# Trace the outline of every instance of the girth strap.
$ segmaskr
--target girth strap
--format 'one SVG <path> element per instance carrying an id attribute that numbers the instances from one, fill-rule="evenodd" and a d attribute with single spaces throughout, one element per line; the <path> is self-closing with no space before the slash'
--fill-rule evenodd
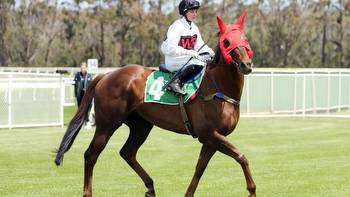
<path id="1" fill-rule="evenodd" d="M 182 117 L 186 130 L 193 138 L 197 138 L 198 137 L 194 135 L 192 127 L 189 119 L 185 108 L 184 105 L 184 100 L 182 95 L 180 95 L 179 98 L 179 104 Z"/>
<path id="2" fill-rule="evenodd" d="M 217 92 L 206 96 L 202 96 L 204 101 L 209 101 L 215 98 L 216 97 L 224 100 L 234 105 L 238 106 L 240 105 L 240 101 L 238 101 L 225 95 L 223 92 Z"/>

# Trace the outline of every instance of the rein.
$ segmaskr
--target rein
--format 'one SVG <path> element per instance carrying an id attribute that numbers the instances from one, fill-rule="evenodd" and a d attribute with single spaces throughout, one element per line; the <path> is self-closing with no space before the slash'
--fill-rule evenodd
<path id="1" fill-rule="evenodd" d="M 236 106 L 239 106 L 240 105 L 240 101 L 238 101 L 225 95 L 223 92 L 215 92 L 215 93 L 205 96 L 202 95 L 202 99 L 205 101 L 209 101 L 214 99 L 216 97 L 220 99 L 224 99 L 223 100 Z"/>
<path id="2" fill-rule="evenodd" d="M 238 100 L 236 100 L 226 95 L 221 91 L 219 89 L 214 79 L 209 75 L 208 75 L 215 87 L 216 91 L 215 93 L 210 94 L 206 96 L 200 94 L 202 99 L 205 101 L 215 100 L 214 99 L 215 97 L 223 100 L 236 106 L 238 106 L 240 105 L 240 101 Z M 221 52 L 219 48 L 217 48 L 216 55 L 213 61 L 216 64 L 218 64 L 219 58 L 221 54 L 220 54 Z M 238 65 L 236 62 L 232 61 L 232 64 L 225 64 L 222 66 L 230 66 L 232 65 L 238 69 Z M 210 66 L 210 64 L 208 64 L 209 69 L 210 69 L 214 66 Z"/>
<path id="3" fill-rule="evenodd" d="M 238 106 L 240 105 L 240 101 L 238 100 L 236 100 L 226 95 L 221 91 L 219 89 L 214 79 L 209 75 L 207 76 L 210 78 L 214 85 L 216 90 L 216 92 L 205 96 L 201 94 L 200 94 L 202 99 L 205 101 L 215 100 L 214 99 L 215 97 L 223 100 L 236 106 Z"/>

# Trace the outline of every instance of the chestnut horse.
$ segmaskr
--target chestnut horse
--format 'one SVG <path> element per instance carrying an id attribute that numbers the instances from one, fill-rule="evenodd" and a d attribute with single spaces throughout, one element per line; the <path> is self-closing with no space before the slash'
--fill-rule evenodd
<path id="1" fill-rule="evenodd" d="M 164 105 L 144 102 L 144 91 L 147 78 L 153 70 L 139 65 L 130 64 L 113 72 L 97 76 L 89 87 L 77 112 L 69 124 L 61 143 L 55 161 L 56 165 L 61 165 L 64 153 L 68 151 L 82 126 L 93 98 L 95 105 L 96 130 L 93 138 L 84 155 L 85 162 L 84 181 L 84 196 L 88 197 L 92 196 L 92 181 L 93 169 L 100 154 L 103 150 L 114 131 L 124 123 L 130 128 L 130 133 L 126 142 L 120 151 L 120 155 L 139 176 L 144 183 L 147 189 L 145 196 L 152 197 L 156 196 L 152 179 L 136 159 L 137 151 L 146 139 L 154 125 L 181 134 L 188 134 L 183 123 L 179 106 Z M 242 167 L 246 181 L 247 187 L 251 197 L 256 197 L 256 189 L 246 157 L 226 138 L 236 127 L 240 114 L 239 103 L 242 93 L 244 81 L 244 74 L 251 73 L 251 65 L 252 51 L 243 31 L 245 12 L 232 24 L 225 24 L 220 17 L 216 17 L 220 31 L 219 43 L 217 48 L 215 60 L 206 66 L 205 75 L 199 88 L 199 96 L 191 102 L 185 104 L 189 119 L 192 125 L 193 133 L 202 145 L 198 161 L 193 178 L 185 194 L 186 197 L 193 196 L 199 181 L 209 161 L 217 150 L 218 151 L 235 159 Z M 216 94 L 216 96 L 210 98 L 206 96 Z"/>

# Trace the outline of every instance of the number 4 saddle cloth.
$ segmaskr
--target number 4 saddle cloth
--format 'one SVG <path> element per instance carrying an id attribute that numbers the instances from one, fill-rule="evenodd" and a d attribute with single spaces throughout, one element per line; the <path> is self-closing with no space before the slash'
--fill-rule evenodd
<path id="1" fill-rule="evenodd" d="M 144 102 L 158 103 L 162 104 L 173 105 L 178 105 L 178 97 L 172 92 L 168 90 L 164 87 L 171 78 L 172 74 L 159 71 L 158 70 L 153 72 L 148 76 L 144 96 Z M 196 97 L 198 89 L 205 73 L 205 68 L 199 74 L 192 79 L 184 83 L 183 90 L 187 93 L 184 97 L 184 103 L 188 102 L 192 100 Z"/>

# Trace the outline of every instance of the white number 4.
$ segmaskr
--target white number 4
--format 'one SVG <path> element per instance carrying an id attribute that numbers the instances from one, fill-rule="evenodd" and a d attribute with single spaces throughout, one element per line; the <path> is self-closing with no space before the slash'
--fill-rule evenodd
<path id="1" fill-rule="evenodd" d="M 164 93 L 164 91 L 162 89 L 165 83 L 164 82 L 164 78 L 162 77 L 158 77 L 151 85 L 149 90 L 149 94 L 153 96 L 154 98 L 154 100 L 160 100 L 160 99 Z"/>

